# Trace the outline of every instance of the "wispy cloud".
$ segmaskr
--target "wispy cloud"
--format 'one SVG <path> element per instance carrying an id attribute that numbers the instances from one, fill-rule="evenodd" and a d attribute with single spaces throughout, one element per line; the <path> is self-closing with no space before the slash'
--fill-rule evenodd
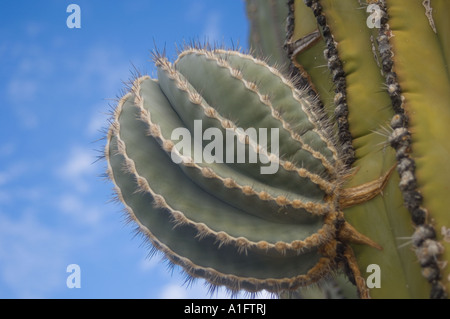
<path id="1" fill-rule="evenodd" d="M 59 210 L 64 214 L 70 216 L 72 221 L 79 224 L 94 226 L 98 226 L 102 220 L 104 213 L 103 209 L 97 207 L 90 202 L 88 202 L 82 197 L 72 193 L 67 193 L 56 199 Z"/>
<path id="2" fill-rule="evenodd" d="M 206 40 L 210 43 L 218 43 L 220 44 L 223 40 L 221 34 L 223 34 L 221 28 L 222 16 L 220 12 L 209 9 L 205 4 L 205 2 L 199 1 L 193 1 L 190 5 L 188 10 L 186 11 L 185 16 L 186 21 L 190 23 L 204 23 L 201 27 L 201 32 L 198 36 L 200 41 Z"/>
<path id="3" fill-rule="evenodd" d="M 139 262 L 138 267 L 139 270 L 143 272 L 147 272 L 151 271 L 160 264 L 160 260 L 155 255 L 154 258 L 146 258 Z"/>
<path id="4" fill-rule="evenodd" d="M 64 235 L 53 230 L 47 227 L 40 222 L 31 214 L 26 214 L 19 218 L 9 218 L 2 212 L 0 212 L 0 258 L 1 262 L 0 273 L 0 288 L 0 297 L 31 298 L 44 298 L 54 291 L 59 289 L 64 283 L 64 278 L 61 270 L 64 269 L 64 257 L 68 242 Z M 12 295 L 6 294 L 6 290 L 12 292 Z"/>
<path id="5" fill-rule="evenodd" d="M 56 173 L 61 177 L 67 182 L 71 183 L 74 187 L 76 191 L 84 193 L 91 189 L 90 181 L 95 173 L 94 173 L 97 168 L 93 164 L 95 161 L 95 156 L 94 151 L 85 147 L 76 146 L 72 146 L 64 163 L 57 169 Z"/>
<path id="6" fill-rule="evenodd" d="M 15 102 L 24 102 L 33 100 L 36 96 L 38 89 L 38 81 L 33 79 L 21 78 L 14 78 L 9 82 L 8 89 L 9 98 Z"/>
<path id="7" fill-rule="evenodd" d="M 25 180 L 33 169 L 35 163 L 32 163 L 28 160 L 10 159 L 8 163 L 5 159 L 3 168 L 0 172 L 0 205 L 8 205 L 17 202 L 22 204 L 27 203 L 37 202 L 44 192 L 43 186 L 38 184 L 21 184 L 19 181 Z"/>
<path id="8" fill-rule="evenodd" d="M 221 36 L 222 32 L 221 31 L 221 17 L 220 13 L 216 12 L 210 12 L 207 16 L 204 27 L 203 32 L 204 37 L 212 44 L 216 43 L 220 44 L 223 40 Z"/>
<path id="9" fill-rule="evenodd" d="M 85 94 L 89 92 L 95 92 L 91 89 L 95 86 L 97 98 L 115 98 L 112 94 L 116 94 L 118 89 L 122 87 L 122 81 L 126 81 L 129 77 L 132 66 L 130 62 L 123 58 L 121 48 L 113 47 L 91 47 L 84 55 L 82 60 L 76 61 L 67 60 L 66 63 L 76 70 L 76 76 L 73 80 L 72 84 L 75 91 L 79 91 L 78 94 Z"/>
<path id="10" fill-rule="evenodd" d="M 204 280 L 197 280 L 189 286 L 179 284 L 178 282 L 171 282 L 162 287 L 160 294 L 157 298 L 166 299 L 225 299 L 230 298 L 231 294 L 227 289 L 223 287 L 219 287 L 211 291 L 208 284 L 206 284 Z M 273 294 L 263 291 L 253 296 L 256 299 L 269 299 L 273 298 Z M 241 292 L 233 297 L 240 298 L 245 298 L 249 296 L 249 294 L 245 292 Z"/>
<path id="11" fill-rule="evenodd" d="M 28 103 L 35 99 L 38 91 L 38 81 L 34 79 L 28 79 L 25 77 L 18 77 L 11 80 L 8 85 L 7 89 L 7 93 L 10 101 L 10 107 L 15 114 L 20 127 L 28 130 L 37 128 L 39 123 L 38 116 L 36 112 Z"/>
<path id="12" fill-rule="evenodd" d="M 105 113 L 109 110 L 105 107 L 105 104 L 101 104 L 101 105 L 92 107 L 94 111 L 93 111 L 91 116 L 86 127 L 86 135 L 89 137 L 99 136 L 106 127 L 108 123 L 108 119 L 109 117 L 110 116 Z"/>
<path id="13" fill-rule="evenodd" d="M 51 83 L 52 76 L 55 76 L 55 58 L 48 48 L 32 39 L 41 32 L 42 28 L 38 23 L 31 23 L 26 26 L 26 31 L 27 39 L 26 43 L 22 43 L 11 40 L 6 42 L 8 49 L 3 52 L 5 56 L 2 60 L 8 61 L 8 66 L 9 71 L 5 76 L 4 80 L 5 96 L 5 102 L 8 104 L 9 110 L 15 114 L 19 128 L 28 129 L 26 130 L 35 129 L 39 126 L 39 111 L 41 108 L 37 107 L 42 101 L 42 96 L 47 96 L 50 91 L 46 84 Z"/>
<path id="14" fill-rule="evenodd" d="M 176 284 L 169 284 L 164 287 L 163 286 L 161 290 L 160 297 L 162 299 L 185 299 L 189 297 L 187 291 L 183 288 Z"/>

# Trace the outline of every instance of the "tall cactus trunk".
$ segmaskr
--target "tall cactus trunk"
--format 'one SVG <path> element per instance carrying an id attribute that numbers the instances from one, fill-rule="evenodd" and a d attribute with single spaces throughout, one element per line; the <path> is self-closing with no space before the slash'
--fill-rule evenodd
<path id="1" fill-rule="evenodd" d="M 447 1 L 369 1 L 324 1 L 290 1 L 289 27 L 286 47 L 293 63 L 303 75 L 310 78 L 326 108 L 335 115 L 341 144 L 351 143 L 355 151 L 353 166 L 359 169 L 348 185 L 357 184 L 372 179 L 395 163 L 398 170 L 386 187 L 383 196 L 344 211 L 345 216 L 357 229 L 383 246 L 383 251 L 375 252 L 367 250 L 364 246 L 354 247 L 356 258 L 362 270 L 371 264 L 379 264 L 382 274 L 381 288 L 371 289 L 371 297 L 394 298 L 423 297 L 444 298 L 449 287 L 448 253 L 449 247 L 447 229 L 450 218 L 445 206 L 449 199 L 446 193 L 450 179 L 448 159 L 450 144 L 446 138 L 446 125 L 450 108 L 449 61 L 450 57 L 448 36 L 450 28 L 447 18 L 450 8 Z M 307 46 L 302 44 L 314 37 Z"/>

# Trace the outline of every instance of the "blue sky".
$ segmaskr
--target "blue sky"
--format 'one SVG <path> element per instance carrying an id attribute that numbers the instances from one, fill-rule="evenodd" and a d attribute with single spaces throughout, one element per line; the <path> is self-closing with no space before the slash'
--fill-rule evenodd
<path id="1" fill-rule="evenodd" d="M 109 202 L 112 196 L 112 185 L 99 177 L 105 170 L 105 162 L 94 162 L 103 146 L 101 129 L 106 126 L 110 107 L 131 75 L 134 65 L 141 73 L 153 75 L 154 69 L 150 60 L 150 52 L 155 46 L 166 49 L 169 58 L 175 58 L 175 45 L 194 39 L 230 44 L 239 42 L 242 47 L 247 48 L 248 27 L 244 0 L 178 0 L 164 1 L 148 0 L 112 1 L 62 0 L 46 1 L 2 0 L 0 4 L 0 289 L 0 298 L 201 298 L 210 296 L 202 281 L 197 281 L 192 287 L 186 288 L 178 268 L 171 272 L 158 256 L 147 259 L 148 250 L 140 237 L 133 234 L 133 225 L 126 224 L 121 205 Z M 67 6 L 73 2 L 81 7 L 81 29 L 71 29 L 66 26 Z M 81 288 L 69 289 L 66 285 L 69 264 L 79 264 L 81 271 Z M 227 297 L 221 289 L 215 297 Z"/>

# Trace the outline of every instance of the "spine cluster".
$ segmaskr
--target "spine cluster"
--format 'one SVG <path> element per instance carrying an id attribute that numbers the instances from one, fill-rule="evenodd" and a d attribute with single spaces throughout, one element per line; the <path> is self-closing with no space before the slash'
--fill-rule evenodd
<path id="1" fill-rule="evenodd" d="M 317 0 L 304 0 L 305 4 L 312 9 L 313 13 L 317 20 L 317 22 L 321 29 L 322 35 L 326 44 L 326 48 L 324 52 L 324 56 L 328 62 L 328 67 L 330 71 L 335 88 L 335 94 L 334 99 L 335 109 L 334 113 L 338 129 L 338 136 L 340 145 L 341 157 L 346 166 L 350 168 L 355 160 L 355 151 L 352 143 L 353 139 L 349 129 L 348 115 L 349 113 L 346 96 L 346 77 L 342 62 L 338 55 L 337 43 L 334 39 L 331 30 L 327 23 L 326 17 L 323 13 L 321 3 Z"/>
<path id="2" fill-rule="evenodd" d="M 405 205 L 411 214 L 415 229 L 413 236 L 413 245 L 419 262 L 422 268 L 422 274 L 432 285 L 430 296 L 432 298 L 443 298 L 447 296 L 443 286 L 440 282 L 440 268 L 438 262 L 438 256 L 442 253 L 443 249 L 442 245 L 436 240 L 436 233 L 434 229 L 427 219 L 427 210 L 422 206 L 423 198 L 419 190 L 415 174 L 415 162 L 411 155 L 412 151 L 412 142 L 408 116 L 405 112 L 403 105 L 404 99 L 398 79 L 394 69 L 393 51 L 389 39 L 393 36 L 388 24 L 389 18 L 385 1 L 381 0 L 376 2 L 381 10 L 381 25 L 377 39 L 379 53 L 381 61 L 382 70 L 386 80 L 387 91 L 390 97 L 395 114 L 391 121 L 392 132 L 389 138 L 390 145 L 395 149 L 397 162 L 397 170 L 400 176 L 400 180 L 399 187 L 403 195 Z"/>

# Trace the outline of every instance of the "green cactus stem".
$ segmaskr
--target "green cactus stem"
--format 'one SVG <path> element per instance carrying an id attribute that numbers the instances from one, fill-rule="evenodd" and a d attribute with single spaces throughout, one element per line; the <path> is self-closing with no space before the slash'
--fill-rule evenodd
<path id="1" fill-rule="evenodd" d="M 400 178 L 399 186 L 406 205 L 411 214 L 415 229 L 413 237 L 421 239 L 412 242 L 422 269 L 422 273 L 431 285 L 430 297 L 439 298 L 447 296 L 446 288 L 450 282 L 448 267 L 444 267 L 449 259 L 448 242 L 440 231 L 447 226 L 450 219 L 447 210 L 448 197 L 443 190 L 447 187 L 450 179 L 448 162 L 446 158 L 449 154 L 450 146 L 445 135 L 449 118 L 450 95 L 449 90 L 450 86 L 448 62 L 450 58 L 448 37 L 450 30 L 447 17 L 450 7 L 447 1 L 416 1 L 408 5 L 409 15 L 401 14 L 401 3 L 394 1 L 378 1 L 383 14 L 382 24 L 378 38 L 381 56 L 386 79 L 386 85 L 396 113 L 391 122 L 392 132 L 390 142 L 396 153 Z M 416 34 L 417 41 L 411 44 L 405 36 L 408 32 Z M 426 50 L 417 50 L 419 42 L 421 48 L 427 46 Z M 415 66 L 413 71 L 408 68 L 408 64 Z M 423 65 L 424 60 L 434 63 Z M 435 235 L 431 232 L 435 226 Z M 399 60 L 396 56 L 405 57 Z M 415 20 L 416 15 L 421 18 Z M 398 39 L 393 36 L 398 34 Z"/>
<path id="2" fill-rule="evenodd" d="M 396 163 L 397 171 L 387 183 L 383 195 L 345 210 L 345 218 L 357 229 L 383 246 L 383 251 L 372 251 L 363 246 L 353 247 L 361 270 L 374 263 L 379 265 L 383 273 L 381 287 L 369 290 L 372 297 L 391 298 L 445 298 L 449 287 L 448 248 L 448 234 L 449 216 L 446 209 L 449 198 L 446 191 L 450 179 L 448 165 L 449 144 L 445 133 L 448 120 L 449 100 L 449 37 L 450 25 L 445 17 L 449 10 L 448 1 L 402 1 L 398 0 L 366 1 L 299 0 L 289 2 L 289 14 L 286 47 L 293 64 L 301 75 L 311 81 L 328 113 L 335 116 L 339 142 L 344 145 L 351 144 L 354 149 L 354 160 L 348 152 L 347 163 L 359 169 L 345 187 L 354 186 L 371 180 Z M 403 238 L 408 238 L 411 249 L 401 242 Z M 370 26 L 369 21 L 378 22 L 378 26 Z"/>
<path id="3" fill-rule="evenodd" d="M 320 281 L 345 267 L 350 270 L 352 281 L 357 284 L 360 296 L 367 297 L 367 291 L 349 243 L 382 249 L 378 244 L 355 230 L 344 218 L 341 208 L 357 205 L 377 196 L 385 186 L 392 170 L 387 171 L 371 181 L 349 189 L 342 188 L 353 173 L 345 168 L 332 127 L 321 109 L 305 90 L 296 89 L 294 83 L 265 62 L 240 52 L 220 49 L 186 48 L 173 64 L 163 56 L 155 53 L 158 80 L 143 75 L 136 79 L 115 109 L 105 148 L 109 177 L 114 182 L 117 195 L 133 220 L 155 248 L 163 253 L 170 262 L 180 266 L 192 278 L 203 278 L 213 285 L 224 285 L 234 292 L 244 289 L 253 293 L 265 289 L 271 292 L 291 291 Z M 242 162 L 237 155 L 241 149 L 249 156 Z M 261 135 L 265 130 L 278 133 L 265 135 L 266 143 L 262 142 Z M 262 173 L 269 167 L 276 168 L 268 173 Z M 231 136 L 233 143 L 223 139 Z"/>

